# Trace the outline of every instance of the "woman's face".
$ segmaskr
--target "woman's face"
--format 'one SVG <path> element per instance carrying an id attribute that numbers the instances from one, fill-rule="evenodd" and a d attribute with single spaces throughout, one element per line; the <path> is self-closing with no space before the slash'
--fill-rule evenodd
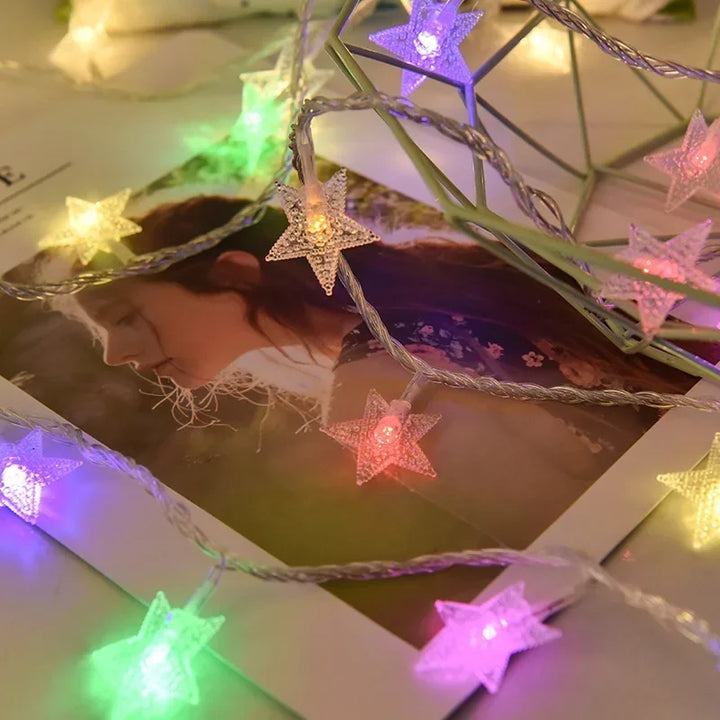
<path id="1" fill-rule="evenodd" d="M 244 353 L 271 345 L 266 336 L 248 325 L 243 297 L 231 290 L 210 294 L 196 294 L 175 283 L 158 281 L 150 282 L 138 279 L 128 279 L 84 291 L 76 297 L 84 313 L 98 329 L 104 348 L 104 361 L 109 365 L 130 365 L 142 373 L 153 373 L 171 379 L 179 386 L 191 389 L 209 383 L 225 368 Z"/>

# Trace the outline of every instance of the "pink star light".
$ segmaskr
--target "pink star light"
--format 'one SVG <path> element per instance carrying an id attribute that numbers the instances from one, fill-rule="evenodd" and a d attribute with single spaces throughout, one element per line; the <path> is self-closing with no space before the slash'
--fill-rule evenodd
<path id="1" fill-rule="evenodd" d="M 336 423 L 321 430 L 357 454 L 357 484 L 362 485 L 392 465 L 435 478 L 436 473 L 430 462 L 417 443 L 440 419 L 440 415 L 426 414 L 409 414 L 410 404 L 401 400 L 394 400 L 388 404 L 377 391 L 371 389 L 367 397 L 364 416 L 359 419 Z"/>
<path id="2" fill-rule="evenodd" d="M 700 110 L 696 110 L 691 119 L 682 143 L 681 147 L 656 153 L 645 157 L 645 161 L 672 178 L 665 205 L 665 211 L 670 212 L 686 201 L 700 188 L 713 193 L 720 193 L 720 120 L 716 120 L 708 127 Z"/>
<path id="3" fill-rule="evenodd" d="M 499 689 L 511 655 L 533 648 L 560 637 L 561 631 L 543 624 L 533 613 L 532 609 L 524 598 L 524 582 L 519 582 L 512 585 L 488 601 L 480 605 L 443 601 L 436 601 L 435 606 L 445 625 L 444 629 L 425 647 L 415 667 L 418 672 L 432 674 L 452 682 L 463 682 L 475 679 L 480 681 L 491 694 Z"/>
<path id="4" fill-rule="evenodd" d="M 617 256 L 650 275 L 682 282 L 705 290 L 716 291 L 717 285 L 715 279 L 698 269 L 696 265 L 712 226 L 712 221 L 706 221 L 687 230 L 666 242 L 659 241 L 643 229 L 634 225 L 630 226 L 629 246 Z M 659 330 L 672 308 L 685 295 L 658 287 L 651 282 L 646 282 L 620 274 L 609 276 L 599 291 L 599 295 L 608 299 L 630 299 L 637 302 L 641 326 L 644 332 L 651 336 Z"/>

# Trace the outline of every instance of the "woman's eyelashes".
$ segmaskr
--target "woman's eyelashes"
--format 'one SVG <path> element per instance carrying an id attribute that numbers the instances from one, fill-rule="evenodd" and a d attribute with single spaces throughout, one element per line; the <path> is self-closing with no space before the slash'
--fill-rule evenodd
<path id="1" fill-rule="evenodd" d="M 139 312 L 133 308 L 124 308 L 106 320 L 111 327 L 125 327 L 133 325 L 138 320 L 140 316 Z"/>
<path id="2" fill-rule="evenodd" d="M 133 324 L 136 320 L 139 317 L 137 313 L 133 312 L 129 312 L 124 315 L 117 320 L 115 324 L 118 326 L 128 326 Z"/>

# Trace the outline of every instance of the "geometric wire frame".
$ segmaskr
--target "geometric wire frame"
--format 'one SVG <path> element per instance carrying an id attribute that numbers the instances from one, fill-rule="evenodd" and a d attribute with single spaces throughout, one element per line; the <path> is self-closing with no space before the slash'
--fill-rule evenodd
<path id="1" fill-rule="evenodd" d="M 489 251 L 525 273 L 554 289 L 620 350 L 626 353 L 639 352 L 692 375 L 720 381 L 720 372 L 712 365 L 676 345 L 672 339 L 720 340 L 720 329 L 694 327 L 680 321 L 666 321 L 653 337 L 646 335 L 637 324 L 638 314 L 635 305 L 619 301 L 613 303 L 622 313 L 599 304 L 592 295 L 601 285 L 589 271 L 587 263 L 604 264 L 595 247 L 618 246 L 627 243 L 626 239 L 595 240 L 578 247 L 574 238 L 599 178 L 612 177 L 663 192 L 666 186 L 624 171 L 622 167 L 642 157 L 684 133 L 689 120 L 650 81 L 639 67 L 629 68 L 677 121 L 671 128 L 601 164 L 592 157 L 581 89 L 575 45 L 575 32 L 567 25 L 573 88 L 585 163 L 584 171 L 572 166 L 536 140 L 490 104 L 476 89 L 476 85 L 485 77 L 540 23 L 547 20 L 554 3 L 544 0 L 527 0 L 538 9 L 512 37 L 473 73 L 471 82 L 465 84 L 413 65 L 386 53 L 345 43 L 340 35 L 359 0 L 346 0 L 326 40 L 326 51 L 355 88 L 362 93 L 379 93 L 354 56 L 360 56 L 414 72 L 456 88 L 466 108 L 468 125 L 488 134 L 478 115 L 478 106 L 499 121 L 524 142 L 562 169 L 583 181 L 580 197 L 571 220 L 567 222 L 558 214 L 568 249 L 561 255 L 544 249 L 539 233 L 507 221 L 491 211 L 486 205 L 483 161 L 477 153 L 472 153 L 475 188 L 474 202 L 465 196 L 410 137 L 395 115 L 381 108 L 375 108 L 403 148 L 443 210 L 447 221 L 477 241 Z M 575 282 L 566 282 L 550 276 L 530 255 L 528 249 L 566 272 Z M 720 305 L 720 298 L 686 285 L 682 294 L 712 305 Z M 708 78 L 715 82 L 720 80 L 718 73 L 702 71 L 697 107 L 703 110 Z M 720 32 L 720 11 L 718 7 L 710 39 L 710 50 L 707 66 L 711 65 Z M 562 4 L 566 11 L 573 5 L 579 17 L 594 26 L 592 19 L 575 0 L 568 0 Z M 698 198 L 690 198 L 693 202 L 718 208 L 717 204 Z M 488 240 L 476 227 L 489 232 L 498 242 Z M 604 51 L 612 55 L 596 38 L 590 38 Z M 719 237 L 719 231 L 709 237 Z"/>

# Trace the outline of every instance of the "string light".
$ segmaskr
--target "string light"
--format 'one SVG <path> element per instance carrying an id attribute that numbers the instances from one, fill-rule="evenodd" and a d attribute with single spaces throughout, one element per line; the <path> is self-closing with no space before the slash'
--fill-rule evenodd
<path id="1" fill-rule="evenodd" d="M 73 197 L 65 198 L 68 215 L 68 227 L 49 235 L 38 243 L 41 249 L 69 247 L 75 250 L 81 263 L 86 266 L 99 251 L 116 255 L 121 261 L 126 262 L 133 257 L 132 253 L 119 241 L 123 238 L 141 232 L 142 228 L 122 215 L 131 195 L 131 189 L 126 189 L 118 193 L 96 202 L 92 202 Z"/>
<path id="2" fill-rule="evenodd" d="M 142 695 L 163 700 L 174 696 L 166 687 L 176 687 L 175 681 L 167 681 L 168 676 L 177 677 L 172 673 L 167 673 L 168 661 L 179 636 L 174 629 L 169 629 L 174 614 L 185 611 L 171 611 L 165 600 L 168 610 L 165 616 L 166 628 L 156 640 L 140 651 L 140 669 L 134 671 L 134 677 L 142 677 Z M 317 247 L 325 245 L 335 237 L 337 229 L 329 216 L 330 205 L 322 197 L 318 200 L 308 187 L 306 197 L 306 216 L 303 223 L 304 232 Z M 386 412 L 371 428 L 372 440 L 378 448 L 397 448 L 407 428 L 409 407 L 399 406 L 400 401 L 393 401 Z M 424 60 L 434 61 L 441 52 L 444 23 L 420 31 L 412 42 L 417 52 Z M 632 263 L 652 275 L 685 279 L 686 268 L 673 259 L 646 257 L 637 259 Z M 706 173 L 715 160 L 713 147 L 702 145 L 692 151 L 691 163 L 698 174 Z M 480 634 L 483 642 L 490 644 L 503 634 L 511 623 L 503 614 L 498 621 L 490 621 L 481 627 Z M 459 603 L 441 603 L 438 608 L 449 626 L 457 623 L 457 617 L 461 612 Z M 18 483 L 23 474 L 27 475 L 26 469 L 13 466 L 8 469 L 9 484 Z M 177 696 L 192 702 L 193 695 L 186 692 Z M 162 679 L 156 683 L 153 679 L 156 669 L 164 669 L 158 674 Z M 460 3 L 451 1 L 447 5 L 456 11 Z M 487 678 L 499 680 L 496 672 L 490 672 Z M 98 220 L 91 215 L 87 224 L 93 225 Z M 502 664 L 503 672 L 507 662 L 506 657 Z M 416 0 L 415 6 L 420 5 L 421 0 Z"/>
<path id="3" fill-rule="evenodd" d="M 65 424 L 44 421 L 43 431 L 53 438 L 76 445 L 88 461 L 119 470 L 141 483 L 159 502 L 170 524 L 208 554 L 221 560 L 182 610 L 172 610 L 164 595 L 159 592 L 136 637 L 113 644 L 93 653 L 94 666 L 112 694 L 114 709 L 110 720 L 127 720 L 145 716 L 144 708 L 162 711 L 174 698 L 196 703 L 198 697 L 197 686 L 189 664 L 193 657 L 221 626 L 223 618 L 217 617 L 198 623 L 198 610 L 217 584 L 222 570 L 233 569 L 265 581 L 315 583 L 343 580 L 363 581 L 437 572 L 460 565 L 469 567 L 523 565 L 562 568 L 572 567 L 619 595 L 630 606 L 644 611 L 666 628 L 671 628 L 703 647 L 720 663 L 720 639 L 705 622 L 690 610 L 672 605 L 664 599 L 619 582 L 595 562 L 571 550 L 557 547 L 549 552 L 515 551 L 507 548 L 470 550 L 433 554 L 402 561 L 374 561 L 311 567 L 257 566 L 233 554 L 225 554 L 192 519 L 192 510 L 137 462 L 104 447 Z M 470 664 L 459 663 L 452 653 L 441 649 L 455 647 L 448 639 L 454 631 L 467 639 L 473 632 L 462 604 L 441 603 L 438 607 L 451 631 L 440 634 L 427 646 L 418 664 L 419 672 L 437 672 L 451 679 L 469 675 L 497 688 L 507 660 L 501 657 L 546 642 L 549 628 L 533 630 L 534 624 L 522 602 L 521 585 L 519 595 L 509 590 L 507 599 L 495 598 L 497 606 L 467 606 L 472 617 L 481 608 L 491 611 L 484 620 L 478 620 L 475 641 L 489 643 L 505 635 L 502 653 L 493 649 L 492 660 L 501 664 L 488 667 L 486 655 L 472 655 Z M 538 621 L 577 600 L 575 592 L 560 602 L 531 612 Z M 0 418 L 12 424 L 40 429 L 33 420 L 0 408 Z"/>
<path id="4" fill-rule="evenodd" d="M 241 154 L 246 171 L 251 174 L 256 173 L 260 161 L 270 149 L 280 148 L 285 137 L 290 120 L 292 100 L 290 92 L 294 51 L 292 47 L 285 47 L 280 53 L 272 69 L 244 73 L 239 76 L 242 82 L 242 110 L 230 133 L 230 139 L 237 152 Z M 298 91 L 307 95 L 314 95 L 333 76 L 333 70 L 316 70 L 311 59 L 307 58 L 303 63 Z"/>
<path id="5" fill-rule="evenodd" d="M 359 419 L 336 423 L 321 430 L 326 434 L 357 454 L 357 484 L 361 485 L 389 468 L 394 466 L 432 477 L 436 476 L 435 470 L 417 443 L 440 419 L 439 415 L 410 413 L 410 403 L 397 399 L 388 404 L 376 390 L 370 390 L 367 397 L 364 416 Z"/>
<path id="6" fill-rule="evenodd" d="M 35 524 L 38 518 L 44 488 L 82 465 L 82 461 L 55 457 L 45 457 L 43 451 L 43 432 L 36 428 L 16 444 L 0 442 L 0 505 L 6 506 L 29 524 Z"/>
<path id="7" fill-rule="evenodd" d="M 199 702 L 199 691 L 190 661 L 210 640 L 224 623 L 225 617 L 200 618 L 197 614 L 200 604 L 191 600 L 185 608 L 172 608 L 161 590 L 153 600 L 137 635 L 111 644 L 94 652 L 91 657 L 96 677 L 107 679 L 113 703 L 111 720 L 127 720 L 165 712 L 177 702 L 195 705 Z"/>
<path id="8" fill-rule="evenodd" d="M 369 36 L 369 40 L 419 68 L 437 73 L 457 82 L 468 83 L 472 81 L 472 75 L 459 49 L 459 45 L 472 30 L 484 13 L 480 11 L 473 11 L 457 14 L 461 0 L 448 0 L 445 4 L 431 0 L 414 0 L 408 24 L 377 31 Z M 422 74 L 403 69 L 401 80 L 401 94 L 406 97 L 416 90 L 427 78 Z"/>
<path id="9" fill-rule="evenodd" d="M 268 253 L 266 260 L 275 261 L 306 257 L 327 296 L 332 294 L 335 283 L 340 251 L 378 241 L 380 237 L 345 214 L 346 172 L 342 168 L 326 183 L 315 188 L 309 183 L 298 189 L 279 184 L 277 194 L 290 224 Z"/>
<path id="10" fill-rule="evenodd" d="M 662 474 L 658 476 L 657 480 L 670 487 L 693 502 L 696 506 L 696 513 L 692 544 L 695 549 L 699 549 L 717 536 L 720 531 L 720 432 L 714 436 L 705 465 L 701 469 Z"/>
<path id="11" fill-rule="evenodd" d="M 720 121 L 715 120 L 709 128 L 701 111 L 696 109 L 691 119 L 681 146 L 677 148 L 652 154 L 645 157 L 645 161 L 657 169 L 672 177 L 665 204 L 666 211 L 670 212 L 681 205 L 697 191 L 703 189 L 713 193 L 720 193 Z"/>
<path id="12" fill-rule="evenodd" d="M 619 257 L 651 276 L 656 276 L 715 292 L 718 286 L 714 279 L 696 267 L 699 258 L 712 227 L 712 222 L 708 220 L 663 243 L 641 228 L 631 224 L 628 248 L 619 253 Z M 641 326 L 644 332 L 651 336 L 659 330 L 675 303 L 684 297 L 681 293 L 666 290 L 650 282 L 646 282 L 618 274 L 608 278 L 599 290 L 599 295 L 609 299 L 630 299 L 637 302 Z"/>
<path id="13" fill-rule="evenodd" d="M 524 582 L 517 582 L 481 605 L 442 601 L 436 601 L 435 606 L 446 627 L 425 647 L 415 667 L 419 673 L 429 674 L 450 682 L 464 682 L 470 680 L 479 680 L 492 694 L 498 691 L 511 655 L 544 644 L 561 636 L 561 631 L 545 625 L 540 621 L 524 598 Z"/>

